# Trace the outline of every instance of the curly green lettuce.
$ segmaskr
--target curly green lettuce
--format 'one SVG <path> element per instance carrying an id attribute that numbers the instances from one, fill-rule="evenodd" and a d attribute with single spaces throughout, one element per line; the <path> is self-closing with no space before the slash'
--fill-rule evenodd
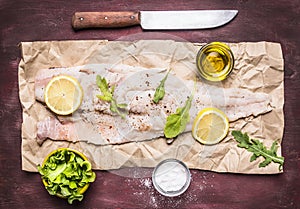
<path id="1" fill-rule="evenodd" d="M 50 156 L 46 163 L 42 166 L 38 165 L 38 170 L 42 177 L 42 178 L 46 183 L 45 187 L 50 195 L 55 195 L 60 196 L 67 199 L 69 204 L 72 204 L 74 200 L 82 201 L 84 195 L 79 192 L 86 185 L 95 181 L 96 175 L 92 170 L 91 164 L 75 153 L 69 150 L 63 149 Z"/>

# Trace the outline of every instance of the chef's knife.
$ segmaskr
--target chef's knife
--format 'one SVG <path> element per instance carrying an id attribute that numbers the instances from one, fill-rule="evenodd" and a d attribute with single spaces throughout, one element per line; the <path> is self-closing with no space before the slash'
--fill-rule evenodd
<path id="1" fill-rule="evenodd" d="M 141 25 L 142 29 L 159 30 L 167 30 L 190 29 L 198 29 L 213 28 L 224 25 L 233 19 L 237 15 L 238 11 L 236 10 L 188 10 L 184 11 L 151 11 L 129 12 L 78 12 L 74 13 L 72 20 L 72 25 L 74 29 L 93 28 L 101 28 L 124 27 L 128 26 Z"/>

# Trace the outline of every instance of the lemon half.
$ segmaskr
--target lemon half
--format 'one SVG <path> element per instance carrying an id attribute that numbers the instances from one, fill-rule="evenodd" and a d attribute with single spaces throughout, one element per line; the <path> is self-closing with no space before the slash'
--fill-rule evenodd
<path id="1" fill-rule="evenodd" d="M 60 75 L 52 78 L 46 86 L 44 94 L 45 102 L 49 109 L 55 113 L 61 115 L 68 115 L 74 112 L 78 109 L 82 102 L 83 96 L 83 91 L 81 86 L 77 79 L 71 76 L 67 75 Z"/>
<path id="2" fill-rule="evenodd" d="M 198 141 L 203 144 L 212 145 L 218 143 L 223 139 L 225 138 L 228 132 L 229 128 L 229 124 L 227 116 L 220 110 L 216 108 L 212 107 L 207 107 L 209 108 L 205 108 L 199 112 L 194 121 L 192 129 L 192 134 L 194 138 Z"/>

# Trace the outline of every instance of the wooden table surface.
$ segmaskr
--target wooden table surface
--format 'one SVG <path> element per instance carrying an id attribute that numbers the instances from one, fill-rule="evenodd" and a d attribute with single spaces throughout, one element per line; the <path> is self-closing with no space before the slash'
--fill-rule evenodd
<path id="1" fill-rule="evenodd" d="M 278 0 L 274 1 L 262 0 L 251 1 L 245 0 L 205 0 L 201 1 L 193 0 L 180 1 L 174 0 L 153 0 L 149 1 L 139 0 L 80 1 L 76 0 L 69 1 L 59 0 L 0 0 L 0 97 L 0 145 L 0 208 L 107 208 L 258 208 L 300 208 L 300 107 L 300 78 L 299 80 L 300 64 L 299 48 L 300 44 L 300 2 L 292 0 Z M 20 50 L 17 45 L 22 41 L 99 39 L 117 40 L 123 37 L 135 37 L 149 39 L 150 31 L 144 31 L 138 26 L 120 29 L 105 29 L 74 31 L 71 26 L 71 16 L 76 11 L 106 11 L 129 10 L 187 10 L 190 9 L 238 9 L 239 13 L 235 20 L 220 28 L 205 30 L 163 31 L 175 39 L 197 42 L 223 41 L 227 42 L 258 41 L 269 41 L 281 43 L 285 62 L 284 86 L 285 90 L 285 128 L 283 140 L 283 154 L 285 158 L 284 173 L 277 175 L 258 175 L 224 174 L 198 170 L 191 170 L 192 176 L 192 183 L 187 192 L 177 198 L 167 198 L 157 194 L 150 181 L 151 169 L 136 168 L 121 170 L 132 177 L 127 177 L 115 172 L 97 171 L 97 179 L 86 192 L 85 199 L 70 206 L 66 201 L 49 195 L 42 185 L 39 174 L 26 172 L 21 170 L 21 135 L 22 111 L 18 95 L 18 64 L 21 58 Z"/>

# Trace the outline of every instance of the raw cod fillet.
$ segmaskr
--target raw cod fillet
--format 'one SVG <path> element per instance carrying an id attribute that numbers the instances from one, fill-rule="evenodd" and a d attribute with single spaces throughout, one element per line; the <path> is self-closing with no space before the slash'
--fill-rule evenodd
<path id="1" fill-rule="evenodd" d="M 168 115 L 175 112 L 178 107 L 182 107 L 189 96 L 195 87 L 193 80 L 184 80 L 170 73 L 165 84 L 165 89 L 166 93 L 163 99 L 157 105 L 152 102 L 155 90 L 166 73 L 167 69 L 149 69 L 124 65 L 92 64 L 88 65 L 66 68 L 43 69 L 38 72 L 35 78 L 35 96 L 37 101 L 44 102 L 44 91 L 45 87 L 52 77 L 62 74 L 71 75 L 78 79 L 83 88 L 84 96 L 82 104 L 78 110 L 73 114 L 69 116 L 59 116 L 53 115 L 37 123 L 37 139 L 40 144 L 48 138 L 55 140 L 66 140 L 72 142 L 82 141 L 99 145 L 118 144 L 135 141 L 141 141 L 153 139 L 164 136 L 163 130 Z M 254 93 L 246 89 L 234 88 L 224 88 L 207 84 L 202 82 L 197 82 L 192 107 L 190 111 L 190 121 L 185 130 L 185 132 L 191 131 L 193 121 L 199 111 L 206 107 L 212 106 L 223 110 L 228 117 L 229 121 L 233 121 L 253 115 L 256 116 L 268 112 L 272 110 L 270 97 L 264 93 Z M 124 103 L 128 104 L 128 113 L 124 120 L 119 116 L 112 113 L 109 108 L 110 104 L 100 100 L 95 96 L 101 93 L 96 84 L 96 75 L 104 76 L 110 85 L 116 85 L 116 87 L 114 95 L 118 103 Z"/>

